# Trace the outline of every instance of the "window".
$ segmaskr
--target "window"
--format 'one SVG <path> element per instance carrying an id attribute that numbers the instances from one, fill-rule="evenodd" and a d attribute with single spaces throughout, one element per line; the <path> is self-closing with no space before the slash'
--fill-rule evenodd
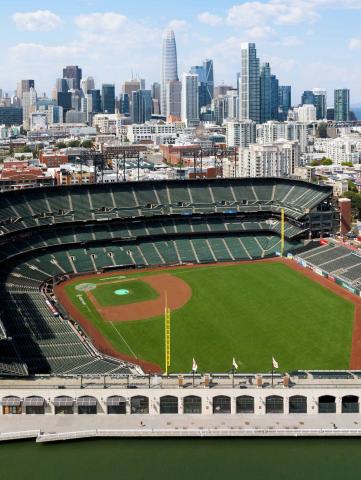
<path id="1" fill-rule="evenodd" d="M 213 412 L 214 414 L 223 413 L 231 413 L 231 402 L 230 397 L 226 396 L 217 396 L 213 398 Z"/>
<path id="2" fill-rule="evenodd" d="M 342 399 L 342 413 L 359 413 L 359 399 L 357 396 L 349 395 L 348 396 L 344 396 Z"/>
<path id="3" fill-rule="evenodd" d="M 336 408 L 335 397 L 326 395 L 324 396 L 319 397 L 319 413 L 334 413 L 336 412 Z"/>
<path id="4" fill-rule="evenodd" d="M 149 401 L 148 397 L 140 396 L 136 396 L 131 398 L 131 414 L 148 414 L 149 412 Z"/>
<path id="5" fill-rule="evenodd" d="M 160 413 L 163 414 L 174 414 L 178 413 L 178 398 L 173 396 L 164 396 L 160 398 Z"/>
<path id="6" fill-rule="evenodd" d="M 243 413 L 241 414 L 250 413 L 254 413 L 254 399 L 253 397 L 244 395 L 244 396 L 237 397 L 236 402 L 236 413 Z"/>
<path id="7" fill-rule="evenodd" d="M 307 398 L 303 396 L 299 396 L 298 395 L 294 396 L 291 396 L 289 400 L 289 413 L 307 413 Z"/>
<path id="8" fill-rule="evenodd" d="M 198 414 L 202 413 L 202 400 L 200 397 L 196 396 L 188 396 L 184 398 L 183 405 L 183 409 L 185 414 Z"/>
<path id="9" fill-rule="evenodd" d="M 107 399 L 107 413 L 110 414 L 126 414 L 126 401 L 124 397 L 116 396 L 112 396 Z"/>
<path id="10" fill-rule="evenodd" d="M 82 396 L 84 397 L 79 397 L 77 400 L 78 413 L 79 415 L 84 414 L 97 414 L 97 399 L 91 396 Z"/>
<path id="11" fill-rule="evenodd" d="M 266 398 L 266 413 L 283 413 L 283 398 L 279 396 L 270 396 Z"/>
<path id="12" fill-rule="evenodd" d="M 54 399 L 55 414 L 74 414 L 74 399 L 70 397 L 66 396 L 59 396 Z"/>

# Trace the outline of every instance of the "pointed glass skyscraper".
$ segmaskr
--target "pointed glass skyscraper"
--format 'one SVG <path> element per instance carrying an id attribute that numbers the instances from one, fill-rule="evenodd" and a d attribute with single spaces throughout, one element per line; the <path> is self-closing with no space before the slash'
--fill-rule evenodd
<path id="1" fill-rule="evenodd" d="M 175 36 L 173 30 L 168 29 L 163 33 L 162 48 L 161 80 L 161 111 L 162 115 L 166 115 L 167 83 L 170 81 L 178 80 L 177 57 L 177 52 Z"/>

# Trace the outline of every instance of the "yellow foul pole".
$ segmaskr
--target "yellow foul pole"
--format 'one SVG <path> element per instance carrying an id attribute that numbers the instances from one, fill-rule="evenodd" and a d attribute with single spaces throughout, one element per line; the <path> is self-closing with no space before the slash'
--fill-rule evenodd
<path id="1" fill-rule="evenodd" d="M 283 207 L 281 210 L 281 254 L 282 258 L 284 254 L 285 238 L 285 211 Z"/>
<path id="2" fill-rule="evenodd" d="M 167 292 L 165 295 L 165 374 L 168 375 L 168 368 L 170 367 L 171 361 L 171 345 L 170 341 L 171 329 L 171 317 L 170 308 L 168 308 L 167 299 Z"/>

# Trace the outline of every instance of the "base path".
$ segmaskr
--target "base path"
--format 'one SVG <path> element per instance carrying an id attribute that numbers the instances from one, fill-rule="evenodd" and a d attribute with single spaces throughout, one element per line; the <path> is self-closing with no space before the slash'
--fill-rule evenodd
<path id="1" fill-rule="evenodd" d="M 92 292 L 88 292 L 87 295 L 105 321 L 118 322 L 124 322 L 142 320 L 163 315 L 166 303 L 171 310 L 173 311 L 182 307 L 189 301 L 192 295 L 192 290 L 186 282 L 179 278 L 170 274 L 165 273 L 157 275 L 141 277 L 141 281 L 147 284 L 159 294 L 157 299 L 137 302 L 123 305 L 103 307 L 99 304 Z"/>

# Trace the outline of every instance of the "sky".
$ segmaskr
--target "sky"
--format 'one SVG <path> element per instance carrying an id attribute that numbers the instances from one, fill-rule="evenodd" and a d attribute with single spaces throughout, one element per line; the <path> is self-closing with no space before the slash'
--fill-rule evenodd
<path id="1" fill-rule="evenodd" d="M 236 0 L 136 0 L 12 0 L 1 0 L 0 21 L 1 60 L 0 69 L 0 88 L 12 94 L 19 79 L 35 79 L 38 94 L 51 91 L 64 66 L 74 64 L 82 67 L 84 76 L 94 76 L 98 88 L 103 83 L 115 83 L 118 93 L 123 81 L 137 76 L 146 79 L 147 86 L 160 79 L 161 32 L 168 27 L 174 28 L 177 40 L 179 73 L 189 70 L 189 66 L 200 64 L 205 57 L 214 59 L 215 82 L 236 85 L 236 74 L 240 67 L 240 46 L 242 42 L 255 42 L 261 62 L 268 61 L 281 83 L 293 85 L 293 104 L 299 103 L 302 91 L 314 88 L 324 88 L 328 90 L 329 106 L 333 101 L 333 89 L 338 88 L 351 88 L 351 104 L 361 104 L 361 0 L 254 0 L 240 2 Z"/>

